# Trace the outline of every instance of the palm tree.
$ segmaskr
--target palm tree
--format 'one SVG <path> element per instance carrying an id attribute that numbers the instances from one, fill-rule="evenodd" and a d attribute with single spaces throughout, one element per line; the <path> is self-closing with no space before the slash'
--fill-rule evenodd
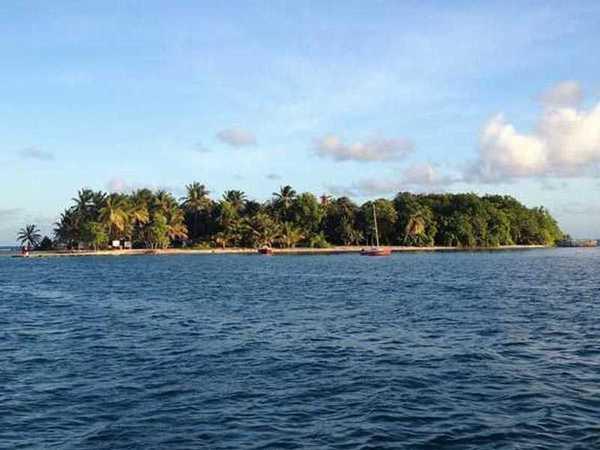
<path id="1" fill-rule="evenodd" d="M 409 237 L 413 238 L 421 234 L 425 231 L 425 219 L 419 212 L 410 216 L 405 228 L 405 240 L 408 241 Z"/>
<path id="2" fill-rule="evenodd" d="M 246 227 L 250 234 L 249 239 L 254 247 L 271 246 L 280 236 L 280 225 L 268 215 L 264 213 L 259 213 L 254 216 L 246 220 Z"/>
<path id="3" fill-rule="evenodd" d="M 285 210 L 289 209 L 293 200 L 296 196 L 296 191 L 289 185 L 281 187 L 279 192 L 274 192 L 273 195 L 275 198 L 275 202 L 283 207 L 284 211 Z"/>
<path id="4" fill-rule="evenodd" d="M 246 202 L 246 196 L 243 191 L 235 190 L 227 190 L 223 196 L 223 200 L 229 202 L 232 206 L 238 213 L 242 211 Z"/>
<path id="5" fill-rule="evenodd" d="M 296 227 L 290 222 L 284 222 L 281 228 L 280 242 L 287 248 L 292 248 L 305 237 L 300 228 Z"/>
<path id="6" fill-rule="evenodd" d="M 204 185 L 197 182 L 194 182 L 186 186 L 186 197 L 181 198 L 184 209 L 192 215 L 193 219 L 192 237 L 195 238 L 198 234 L 198 221 L 200 213 L 208 207 L 209 202 L 208 195 L 210 192 L 206 189 Z"/>
<path id="7" fill-rule="evenodd" d="M 27 225 L 18 232 L 17 238 L 23 246 L 25 246 L 28 248 L 35 248 L 40 242 L 42 237 L 36 225 L 31 224 Z"/>
<path id="8" fill-rule="evenodd" d="M 111 194 L 106 199 L 103 207 L 100 211 L 100 222 L 105 225 L 111 239 L 115 237 L 120 239 L 126 231 L 129 222 L 128 207 L 124 197 L 119 194 Z"/>
<path id="9" fill-rule="evenodd" d="M 78 196 L 72 199 L 75 203 L 73 209 L 77 214 L 81 218 L 85 220 L 88 216 L 91 209 L 94 205 L 94 191 L 85 188 L 78 191 Z"/>
<path id="10" fill-rule="evenodd" d="M 150 222 L 150 216 L 147 205 L 143 200 L 138 197 L 132 196 L 129 202 L 127 212 L 128 219 L 127 230 L 132 242 L 134 239 L 134 234 L 139 237 L 140 234 L 143 234 L 143 227 Z"/>
<path id="11" fill-rule="evenodd" d="M 86 222 L 96 220 L 100 210 L 104 205 L 104 203 L 107 195 L 100 191 L 95 192 L 90 189 L 85 188 L 78 191 L 77 197 L 73 198 L 74 204 L 71 209 L 72 209 L 76 216 L 77 221 L 82 224 Z"/>
<path id="12" fill-rule="evenodd" d="M 296 192 L 291 186 L 288 185 L 280 187 L 280 192 L 274 192 L 273 194 L 274 198 L 273 203 L 273 207 L 275 214 L 280 221 L 287 221 L 291 220 L 291 208 L 294 201 L 296 197 Z"/>
<path id="13" fill-rule="evenodd" d="M 73 247 L 75 242 L 79 240 L 80 229 L 76 215 L 72 208 L 68 208 L 62 213 L 59 219 L 55 224 L 54 235 L 57 241 L 66 244 L 69 248 Z"/>
<path id="14" fill-rule="evenodd" d="M 178 240 L 183 240 L 188 239 L 188 232 L 187 228 L 185 224 L 185 219 L 183 211 L 175 204 L 173 204 L 167 213 L 166 217 L 167 221 L 167 235 L 171 241 Z"/>
<path id="15" fill-rule="evenodd" d="M 164 190 L 157 190 L 154 195 L 153 204 L 153 208 L 164 214 L 166 214 L 170 209 L 176 202 L 175 198 L 168 192 Z"/>

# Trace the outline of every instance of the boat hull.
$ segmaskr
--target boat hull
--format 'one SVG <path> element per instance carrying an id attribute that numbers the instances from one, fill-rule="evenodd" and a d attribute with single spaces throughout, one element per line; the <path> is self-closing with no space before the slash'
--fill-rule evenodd
<path id="1" fill-rule="evenodd" d="M 264 248 L 260 248 L 258 249 L 258 253 L 262 255 L 271 255 L 273 254 L 273 250 L 271 248 L 265 247 Z"/>
<path id="2" fill-rule="evenodd" d="M 391 249 L 387 248 L 378 248 L 380 247 L 376 248 L 366 249 L 361 251 L 361 255 L 366 256 L 390 256 L 391 254 Z"/>

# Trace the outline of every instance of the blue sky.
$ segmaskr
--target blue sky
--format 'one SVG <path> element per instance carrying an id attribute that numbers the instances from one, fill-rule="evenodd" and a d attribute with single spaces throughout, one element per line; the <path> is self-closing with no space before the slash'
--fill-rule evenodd
<path id="1" fill-rule="evenodd" d="M 0 2 L 0 118 L 0 189 L 0 242 L 13 243 L 17 228 L 35 221 L 45 232 L 81 186 L 105 190 L 126 190 L 140 186 L 167 187 L 179 196 L 185 184 L 197 180 L 207 185 L 217 199 L 224 189 L 242 189 L 254 198 L 265 199 L 283 183 L 315 193 L 351 194 L 358 202 L 375 196 L 392 197 L 397 190 L 496 193 L 512 194 L 530 206 L 544 205 L 556 216 L 565 230 L 576 236 L 600 237 L 600 77 L 600 2 L 448 2 L 346 1 L 342 2 L 18 1 Z"/>

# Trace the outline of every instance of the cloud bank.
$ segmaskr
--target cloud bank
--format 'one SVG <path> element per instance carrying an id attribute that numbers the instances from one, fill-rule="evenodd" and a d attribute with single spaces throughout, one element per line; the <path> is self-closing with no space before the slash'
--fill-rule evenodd
<path id="1" fill-rule="evenodd" d="M 331 135 L 327 135 L 315 140 L 315 151 L 318 156 L 324 158 L 330 158 L 336 161 L 359 161 L 364 162 L 397 160 L 405 157 L 413 151 L 414 147 L 413 143 L 409 140 L 405 138 L 387 139 L 389 138 L 373 138 L 364 142 L 357 142 L 350 144 L 345 144 L 339 136 Z"/>
<path id="2" fill-rule="evenodd" d="M 581 108 L 582 92 L 578 83 L 571 81 L 558 84 L 541 95 L 542 110 L 534 130 L 530 133 L 521 133 L 500 114 L 493 117 L 484 125 L 480 134 L 478 159 L 466 174 L 466 178 L 486 182 L 502 182 L 527 177 L 571 177 L 588 175 L 598 169 L 600 162 L 600 103 L 588 109 Z"/>
<path id="3" fill-rule="evenodd" d="M 369 178 L 357 181 L 349 186 L 328 186 L 328 188 L 334 195 L 341 195 L 362 197 L 366 196 L 394 194 L 401 191 L 442 191 L 448 186 L 456 182 L 460 181 L 460 178 L 441 174 L 435 167 L 428 163 L 418 163 L 407 167 L 401 171 L 399 176 L 395 178 Z"/>
<path id="4" fill-rule="evenodd" d="M 238 128 L 230 128 L 219 131 L 216 135 L 217 139 L 226 144 L 237 148 L 247 146 L 252 146 L 258 144 L 255 136 L 252 132 Z"/>

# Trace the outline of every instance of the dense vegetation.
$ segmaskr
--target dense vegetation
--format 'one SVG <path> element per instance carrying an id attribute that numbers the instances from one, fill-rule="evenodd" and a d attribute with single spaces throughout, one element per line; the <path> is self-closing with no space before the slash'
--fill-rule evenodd
<path id="1" fill-rule="evenodd" d="M 162 248 L 173 246 L 257 247 L 266 245 L 284 247 L 304 246 L 323 247 L 330 245 L 363 245 L 373 242 L 373 204 L 376 210 L 381 243 L 385 245 L 487 247 L 516 244 L 553 244 L 564 236 L 556 222 L 544 208 L 527 208 L 510 196 L 463 194 L 415 194 L 400 192 L 393 200 L 379 199 L 358 205 L 348 198 L 316 197 L 310 193 L 297 193 L 289 186 L 282 187 L 269 201 L 262 203 L 247 199 L 243 192 L 235 190 L 226 191 L 219 201 L 212 200 L 204 186 L 197 182 L 186 186 L 186 196 L 178 200 L 167 192 L 141 189 L 128 194 L 108 194 L 83 188 L 73 200 L 74 204 L 63 212 L 55 229 L 55 243 L 71 248 L 84 247 L 97 249 L 105 247 L 113 240 L 129 241 L 137 248 Z"/>

